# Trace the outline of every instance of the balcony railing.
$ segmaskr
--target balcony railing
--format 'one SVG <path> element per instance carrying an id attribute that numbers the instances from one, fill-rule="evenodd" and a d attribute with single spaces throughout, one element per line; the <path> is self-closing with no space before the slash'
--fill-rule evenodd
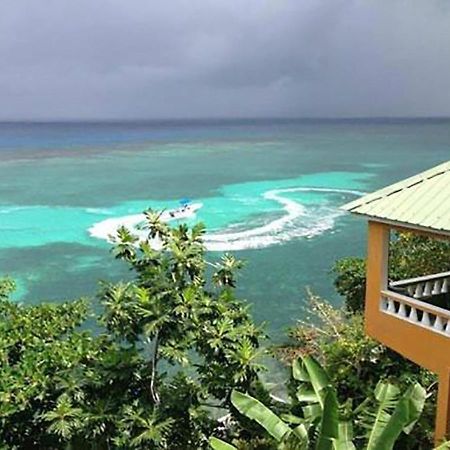
<path id="1" fill-rule="evenodd" d="M 450 293 L 450 271 L 436 274 L 409 279 L 393 282 L 389 284 L 389 289 L 381 291 L 380 304 L 380 310 L 384 313 L 444 335 L 450 338 L 450 310 L 431 304 L 433 297 L 445 295 Z"/>
<path id="2" fill-rule="evenodd" d="M 381 291 L 380 309 L 382 312 L 396 317 L 397 318 L 428 329 L 432 331 L 446 336 L 450 338 L 450 311 L 427 303 L 389 290 Z"/>
<path id="3" fill-rule="evenodd" d="M 406 294 L 415 299 L 423 299 L 442 294 L 446 294 L 450 292 L 450 271 L 441 273 L 404 280 L 390 283 L 389 288 L 398 293 Z"/>

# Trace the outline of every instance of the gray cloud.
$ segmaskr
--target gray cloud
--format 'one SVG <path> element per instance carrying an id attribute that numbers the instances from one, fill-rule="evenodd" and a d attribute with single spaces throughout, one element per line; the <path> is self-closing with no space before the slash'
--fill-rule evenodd
<path id="1" fill-rule="evenodd" d="M 1 0 L 0 5 L 0 119 L 31 118 L 128 118 L 258 116 L 311 116 L 450 115 L 450 9 L 447 1 L 429 0 L 78 0 Z"/>

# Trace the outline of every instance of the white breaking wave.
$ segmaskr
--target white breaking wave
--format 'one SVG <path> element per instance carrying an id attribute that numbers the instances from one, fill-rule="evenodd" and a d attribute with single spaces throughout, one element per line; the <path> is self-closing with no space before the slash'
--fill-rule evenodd
<path id="1" fill-rule="evenodd" d="M 207 249 L 211 251 L 236 251 L 240 250 L 262 248 L 282 243 L 297 238 L 310 238 L 321 234 L 333 228 L 336 218 L 344 213 L 339 209 L 325 206 L 307 207 L 294 200 L 284 197 L 282 193 L 305 192 L 317 192 L 349 194 L 359 196 L 364 193 L 356 190 L 325 188 L 314 188 L 298 187 L 272 190 L 263 193 L 263 198 L 274 201 L 280 204 L 284 213 L 281 217 L 273 220 L 263 225 L 236 232 L 231 226 L 229 231 L 214 232 L 205 234 L 204 241 Z M 145 218 L 143 214 L 138 214 L 117 218 L 104 220 L 93 225 L 89 230 L 91 236 L 108 240 L 121 225 L 128 228 L 141 239 L 147 239 L 148 232 L 135 228 Z M 170 221 L 171 217 L 167 211 L 162 216 L 162 220 Z M 196 212 L 192 212 L 189 217 L 194 216 Z M 159 246 L 156 241 L 154 246 Z"/>
<path id="2" fill-rule="evenodd" d="M 3 207 L 0 207 L 0 214 L 8 214 L 13 213 L 19 211 L 28 210 L 34 208 L 36 208 L 36 206 L 7 206 Z"/>
<path id="3" fill-rule="evenodd" d="M 148 232 L 144 229 L 140 229 L 139 225 L 145 222 L 145 215 L 141 213 L 141 214 L 130 215 L 117 218 L 112 218 L 104 220 L 95 224 L 88 230 L 91 236 L 101 239 L 111 241 L 111 236 L 113 236 L 119 228 L 123 226 L 127 228 L 141 239 L 146 239 L 148 236 Z M 179 219 L 185 219 L 195 216 L 196 211 L 203 206 L 201 203 L 193 203 L 186 209 L 182 211 L 176 210 L 163 211 L 160 217 L 162 221 L 167 222 Z"/>
<path id="4" fill-rule="evenodd" d="M 112 213 L 110 210 L 103 208 L 85 208 L 85 211 L 88 213 L 92 214 L 107 215 L 113 215 L 113 211 Z"/>

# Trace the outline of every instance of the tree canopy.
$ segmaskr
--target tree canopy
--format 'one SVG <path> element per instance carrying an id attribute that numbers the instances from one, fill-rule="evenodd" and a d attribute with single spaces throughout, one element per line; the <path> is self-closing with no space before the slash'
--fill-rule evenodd
<path id="1" fill-rule="evenodd" d="M 212 264 L 205 259 L 205 249 L 202 242 L 203 226 L 198 225 L 190 229 L 183 224 L 173 229 L 161 222 L 157 214 L 147 212 L 148 239 L 141 242 L 123 227 L 115 236 L 114 255 L 128 264 L 131 270 L 129 279 L 116 283 L 103 283 L 98 295 L 100 314 L 94 318 L 90 302 L 82 299 L 64 303 L 27 306 L 14 303 L 7 299 L 14 286 L 9 278 L 0 282 L 0 440 L 4 449 L 40 448 L 53 449 L 65 448 L 122 449 L 174 448 L 195 449 L 208 447 L 207 438 L 217 424 L 215 418 L 229 410 L 232 389 L 250 390 L 257 381 L 259 347 L 263 332 L 252 322 L 248 309 L 235 295 L 236 273 L 242 263 L 226 254 L 220 263 Z M 155 241 L 161 247 L 155 250 Z"/>

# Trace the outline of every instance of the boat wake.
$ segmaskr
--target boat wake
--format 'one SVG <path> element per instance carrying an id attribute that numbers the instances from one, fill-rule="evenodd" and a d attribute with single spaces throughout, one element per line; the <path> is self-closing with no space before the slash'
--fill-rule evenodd
<path id="1" fill-rule="evenodd" d="M 344 213 L 337 208 L 330 206 L 306 206 L 288 197 L 284 194 L 299 192 L 352 195 L 359 196 L 364 194 L 360 191 L 343 189 L 296 187 L 270 190 L 261 195 L 265 200 L 278 203 L 281 208 L 277 212 L 277 218 L 269 220 L 265 223 L 252 227 L 251 223 L 239 224 L 234 224 L 222 230 L 205 234 L 204 241 L 207 249 L 211 251 L 235 251 L 268 247 L 298 238 L 311 238 L 332 229 L 337 218 Z M 120 226 L 124 226 L 128 228 L 141 239 L 147 238 L 148 232 L 137 227 L 145 218 L 143 214 L 138 214 L 123 217 L 106 219 L 93 225 L 89 230 L 90 235 L 97 238 L 109 240 Z M 193 204 L 194 208 L 182 218 L 191 218 L 195 216 L 197 211 L 201 208 L 202 204 Z M 181 217 L 172 217 L 170 210 L 162 213 L 162 220 L 169 221 L 181 218 Z"/>
<path id="2" fill-rule="evenodd" d="M 142 214 L 129 215 L 121 217 L 107 219 L 95 224 L 88 230 L 90 235 L 97 238 L 111 241 L 111 236 L 113 236 L 119 228 L 123 226 L 127 228 L 141 239 L 146 239 L 148 235 L 148 231 L 140 225 L 145 223 L 145 215 L 141 213 Z M 184 207 L 171 210 L 163 211 L 160 217 L 162 221 L 169 222 L 177 220 L 188 219 L 194 217 L 196 213 L 203 205 L 200 203 L 192 203 Z"/>
<path id="3" fill-rule="evenodd" d="M 205 238 L 205 244 L 210 251 L 236 251 L 240 250 L 262 248 L 282 243 L 297 238 L 311 238 L 331 229 L 334 227 L 335 219 L 343 214 L 339 209 L 327 206 L 306 207 L 294 200 L 285 197 L 281 194 L 299 192 L 316 192 L 349 194 L 359 196 L 364 193 L 353 190 L 322 188 L 311 188 L 300 187 L 296 188 L 290 188 L 271 190 L 263 194 L 264 199 L 275 201 L 281 205 L 284 212 L 283 216 L 264 225 L 237 232 L 229 231 L 207 234 Z"/>

